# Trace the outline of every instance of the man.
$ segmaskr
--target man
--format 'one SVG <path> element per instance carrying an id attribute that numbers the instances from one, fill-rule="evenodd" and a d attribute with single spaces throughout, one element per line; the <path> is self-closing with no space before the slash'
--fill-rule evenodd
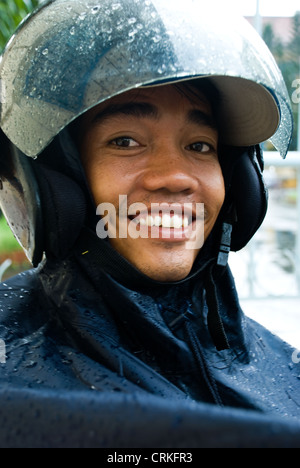
<path id="1" fill-rule="evenodd" d="M 134 447 L 245 446 L 299 445 L 299 367 L 291 362 L 292 349 L 242 314 L 227 261 L 230 250 L 240 250 L 259 228 L 266 211 L 266 194 L 261 173 L 263 165 L 259 144 L 270 137 L 284 157 L 287 153 L 292 127 L 288 96 L 281 75 L 263 43 L 241 19 L 229 26 L 220 15 L 206 13 L 192 1 L 176 7 L 166 0 L 107 2 L 55 0 L 25 22 L 3 55 L 0 74 L 4 97 L 2 106 L 1 207 L 35 268 L 1 285 L 1 338 L 5 342 L 7 358 L 1 369 L 1 389 L 2 445 Z"/>
<path id="2" fill-rule="evenodd" d="M 149 219 L 152 204 L 159 205 L 156 211 L 163 210 L 163 202 L 168 207 L 173 204 L 178 204 L 180 219 L 184 217 L 184 207 L 190 204 L 192 213 L 196 219 L 195 207 L 202 202 L 206 208 L 205 217 L 205 239 L 207 239 L 215 224 L 224 201 L 225 191 L 221 167 L 218 158 L 218 134 L 211 106 L 203 94 L 196 95 L 197 89 L 185 90 L 183 85 L 168 85 L 161 87 L 130 91 L 94 108 L 83 117 L 83 136 L 81 144 L 81 153 L 89 185 L 94 196 L 96 206 L 106 202 L 111 202 L 113 206 L 118 206 L 119 194 L 126 194 L 128 205 L 137 202 L 146 204 L 147 212 L 141 213 L 139 221 L 145 220 L 148 224 L 147 228 L 153 228 L 154 216 Z M 180 281 L 189 274 L 202 245 L 195 248 L 187 248 L 188 235 L 182 231 L 182 221 L 177 228 L 169 225 L 168 219 L 166 229 L 173 230 L 182 235 L 168 235 L 168 230 L 164 238 L 159 231 L 157 237 L 149 232 L 149 236 L 134 238 L 130 237 L 111 239 L 111 245 L 142 273 L 157 281 Z M 158 220 L 157 227 L 162 227 L 163 215 L 162 221 Z M 99 184 L 99 180 L 105 180 L 106 184 Z M 117 231 L 122 227 L 117 225 Z"/>

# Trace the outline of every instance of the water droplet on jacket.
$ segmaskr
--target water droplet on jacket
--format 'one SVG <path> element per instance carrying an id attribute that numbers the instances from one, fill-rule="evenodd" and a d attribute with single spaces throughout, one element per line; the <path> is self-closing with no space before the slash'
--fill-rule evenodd
<path id="1" fill-rule="evenodd" d="M 96 14 L 99 10 L 100 9 L 100 5 L 95 5 L 97 6 L 92 7 L 91 12 L 92 10 L 92 14 Z"/>
<path id="2" fill-rule="evenodd" d="M 28 361 L 26 364 L 25 362 L 25 367 L 28 368 L 32 368 L 36 366 L 37 364 L 37 362 L 32 360 Z"/>
<path id="3" fill-rule="evenodd" d="M 119 3 L 114 3 L 116 4 L 112 4 L 111 9 L 112 7 L 112 11 L 116 11 L 120 9 L 121 9 L 121 4 Z"/>
<path id="4" fill-rule="evenodd" d="M 73 361 L 70 359 L 68 359 L 64 358 L 63 360 L 62 358 L 62 363 L 67 365 L 71 365 Z"/>
<path id="5" fill-rule="evenodd" d="M 128 19 L 128 24 L 130 24 L 131 25 L 136 23 L 137 21 L 138 20 L 134 17 Z"/>
<path id="6" fill-rule="evenodd" d="M 152 41 L 155 43 L 157 43 L 161 41 L 162 39 L 163 38 L 159 35 L 155 35 L 157 36 L 153 36 Z"/>

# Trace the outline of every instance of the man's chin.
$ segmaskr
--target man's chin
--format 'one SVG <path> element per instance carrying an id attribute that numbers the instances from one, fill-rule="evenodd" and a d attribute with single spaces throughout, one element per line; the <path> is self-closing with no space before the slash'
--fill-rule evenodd
<path id="1" fill-rule="evenodd" d="M 160 265 L 156 267 L 151 265 L 143 266 L 143 267 L 136 265 L 136 268 L 142 273 L 151 279 L 155 281 L 162 282 L 177 282 L 182 280 L 186 278 L 189 274 L 192 268 L 192 265 L 182 265 L 170 264 L 165 267 Z"/>
<path id="2" fill-rule="evenodd" d="M 174 282 L 181 281 L 189 275 L 199 251 L 198 249 L 192 250 L 185 248 L 185 244 L 179 244 L 160 242 L 159 241 L 151 242 L 150 246 L 146 244 L 147 239 L 139 239 L 139 248 L 134 248 L 135 244 L 126 247 L 125 250 L 121 242 L 112 242 L 113 247 L 131 264 L 144 275 L 155 281 L 162 282 Z"/>

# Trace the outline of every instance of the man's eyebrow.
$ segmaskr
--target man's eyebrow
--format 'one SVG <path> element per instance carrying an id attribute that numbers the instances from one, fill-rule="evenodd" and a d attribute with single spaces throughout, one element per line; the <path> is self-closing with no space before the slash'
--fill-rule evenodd
<path id="1" fill-rule="evenodd" d="M 151 104 L 143 102 L 125 102 L 127 103 L 116 104 L 112 104 L 101 111 L 93 118 L 93 122 L 99 124 L 110 118 L 120 115 L 131 116 L 137 118 L 150 118 L 155 120 L 159 120 L 159 111 L 157 107 Z M 187 123 L 191 123 L 200 126 L 205 126 L 217 131 L 217 125 L 213 116 L 199 109 L 191 109 L 188 113 L 186 119 Z"/>
<path id="2" fill-rule="evenodd" d="M 195 124 L 200 126 L 204 126 L 214 129 L 212 130 L 216 130 L 218 129 L 216 121 L 213 115 L 211 115 L 198 109 L 193 109 L 188 112 L 187 121 L 190 123 Z"/>
<path id="3" fill-rule="evenodd" d="M 98 123 L 102 123 L 106 120 L 115 116 L 121 115 L 132 116 L 136 118 L 151 118 L 157 120 L 159 116 L 158 109 L 154 106 L 148 103 L 140 102 L 128 102 L 130 103 L 117 104 L 113 104 L 107 107 L 102 111 L 101 111 L 93 118 L 93 122 Z"/>

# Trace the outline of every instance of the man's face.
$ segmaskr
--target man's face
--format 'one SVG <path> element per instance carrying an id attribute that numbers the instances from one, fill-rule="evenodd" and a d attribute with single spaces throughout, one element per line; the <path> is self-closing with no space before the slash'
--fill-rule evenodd
<path id="1" fill-rule="evenodd" d="M 178 281 L 188 276 L 201 247 L 187 248 L 187 243 L 191 240 L 186 230 L 195 226 L 196 204 L 204 204 L 204 240 L 208 237 L 212 230 L 224 201 L 225 193 L 223 177 L 218 158 L 218 132 L 215 127 L 211 106 L 205 96 L 200 93 L 196 94 L 183 86 L 166 85 L 159 87 L 132 90 L 99 105 L 84 115 L 82 123 L 81 154 L 87 178 L 96 204 L 111 203 L 116 209 L 116 226 L 118 234 L 121 223 L 126 223 L 126 229 L 134 220 L 131 212 L 121 222 L 118 215 L 123 209 L 119 204 L 119 195 L 127 196 L 127 207 L 140 202 L 148 209 L 137 215 L 134 222 L 149 230 L 149 236 L 135 238 L 131 236 L 110 238 L 111 245 L 140 271 L 152 279 L 159 281 Z M 158 204 L 174 204 L 178 207 L 174 221 L 168 229 L 170 235 L 166 235 L 166 227 L 150 217 L 152 207 Z M 185 218 L 185 206 L 193 207 L 192 212 Z M 155 236 L 151 236 L 153 222 L 157 224 Z"/>

